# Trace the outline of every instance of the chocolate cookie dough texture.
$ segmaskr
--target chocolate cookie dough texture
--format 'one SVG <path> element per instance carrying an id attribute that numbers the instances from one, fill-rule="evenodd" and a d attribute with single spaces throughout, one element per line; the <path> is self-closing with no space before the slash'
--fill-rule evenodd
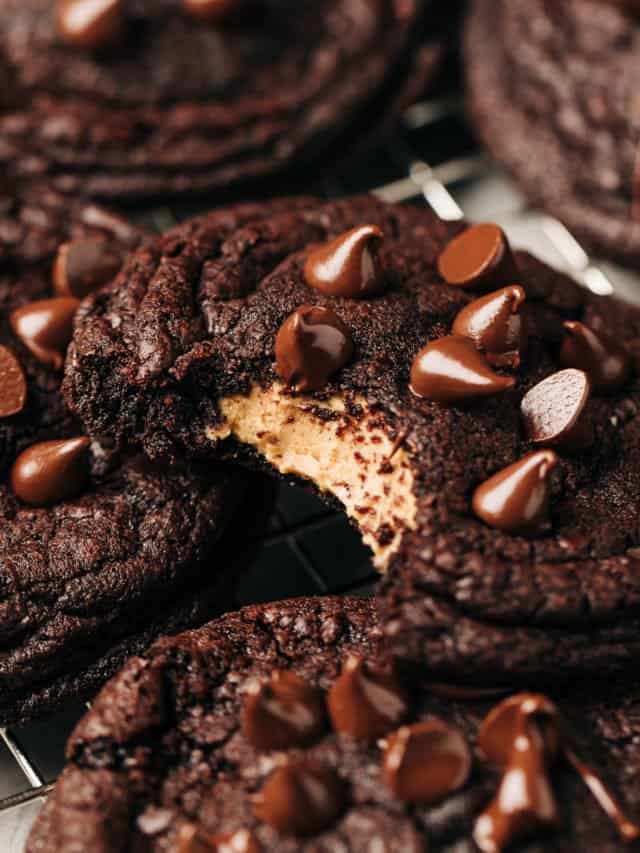
<path id="1" fill-rule="evenodd" d="M 0 20 L 0 78 L 9 80 L 0 99 L 0 170 L 22 182 L 46 178 L 60 191 L 100 197 L 125 198 L 199 192 L 245 183 L 324 159 L 332 162 L 362 140 L 380 131 L 435 80 L 446 46 L 434 0 L 324 0 L 302 3 L 285 0 L 52 0 L 4 0 Z"/>
<path id="2" fill-rule="evenodd" d="M 386 643 L 404 660 L 453 677 L 501 682 L 564 679 L 571 673 L 609 674 L 633 665 L 638 647 L 637 579 L 640 431 L 637 371 L 640 312 L 614 299 L 593 296 L 527 253 L 512 250 L 498 226 L 445 223 L 427 209 L 385 205 L 367 196 L 332 202 L 297 199 L 219 210 L 177 228 L 137 254 L 128 269 L 87 305 L 70 351 L 65 381 L 66 397 L 90 434 L 117 443 L 140 443 L 151 457 L 222 456 L 313 483 L 326 499 L 339 502 L 361 533 L 384 577 L 378 592 Z"/>
<path id="3" fill-rule="evenodd" d="M 161 640 L 127 665 L 102 691 L 67 743 L 67 765 L 40 815 L 27 844 L 27 853 L 92 853 L 142 849 L 151 853 L 238 853 L 384 850 L 417 853 L 472 849 L 487 853 L 582 850 L 613 853 L 639 838 L 637 785 L 637 690 L 630 689 L 564 693 L 552 697 L 528 692 L 497 696 L 494 691 L 407 680 L 380 652 L 373 602 L 367 600 L 329 597 L 276 603 L 229 614 L 199 630 Z"/>
<path id="4" fill-rule="evenodd" d="M 231 540 L 226 548 L 220 540 L 244 494 L 247 476 L 207 465 L 198 473 L 183 466 L 157 471 L 140 457 L 120 457 L 89 439 L 63 403 L 59 390 L 64 356 L 81 296 L 107 282 L 122 265 L 124 256 L 144 235 L 120 218 L 91 204 L 71 203 L 54 192 L 40 189 L 3 200 L 0 227 L 0 508 L 0 724 L 5 725 L 52 711 L 69 699 L 89 696 L 132 655 L 161 634 L 201 624 L 229 601 L 229 587 L 245 546 Z M 250 518 L 261 511 L 256 507 L 247 508 Z M 245 544 L 247 520 L 241 522 Z M 254 483 L 257 505 L 261 489 Z"/>
<path id="5" fill-rule="evenodd" d="M 558 218 L 591 250 L 635 265 L 640 257 L 640 184 L 637 92 L 639 79 L 640 7 L 631 0 L 570 0 L 560 3 L 548 3 L 544 0 L 472 0 L 464 38 L 464 62 L 469 110 L 476 129 L 494 158 L 506 166 L 529 199 Z"/>

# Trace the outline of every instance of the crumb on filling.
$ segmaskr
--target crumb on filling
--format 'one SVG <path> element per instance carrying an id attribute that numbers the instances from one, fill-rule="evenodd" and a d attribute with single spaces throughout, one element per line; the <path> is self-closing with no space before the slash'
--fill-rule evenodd
<path id="1" fill-rule="evenodd" d="M 343 397 L 336 395 L 325 401 L 318 401 L 304 395 L 291 395 L 282 384 L 277 383 L 266 389 L 254 385 L 248 395 L 232 395 L 218 401 L 222 422 L 206 429 L 207 438 L 216 442 L 231 436 L 243 443 L 252 446 L 281 474 L 297 476 L 312 481 L 320 491 L 331 494 L 343 504 L 347 513 L 358 524 L 364 543 L 372 550 L 375 567 L 383 572 L 398 549 L 404 530 L 414 527 L 417 508 L 413 488 L 413 476 L 407 453 L 402 446 L 396 448 L 389 429 L 379 415 L 371 412 L 363 398 L 353 399 L 348 411 Z M 354 406 L 363 414 L 353 415 Z"/>

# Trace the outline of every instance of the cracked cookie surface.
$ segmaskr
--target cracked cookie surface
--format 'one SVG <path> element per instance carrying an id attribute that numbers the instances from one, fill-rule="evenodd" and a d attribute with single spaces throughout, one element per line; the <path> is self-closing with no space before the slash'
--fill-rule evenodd
<path id="1" fill-rule="evenodd" d="M 385 746 L 349 736 L 336 726 L 335 706 L 327 699 L 330 717 L 319 723 L 306 746 L 255 747 L 255 730 L 245 726 L 251 703 L 266 694 L 265 713 L 278 695 L 260 693 L 263 684 L 273 684 L 274 672 L 293 689 L 304 702 L 329 697 L 339 678 L 344 679 L 346 659 L 382 663 L 371 600 L 327 597 L 280 602 L 227 615 L 198 630 L 162 640 L 131 662 L 105 687 L 71 737 L 67 747 L 67 766 L 37 821 L 27 846 L 28 853 L 141 850 L 151 853 L 225 849 L 215 846 L 234 836 L 240 850 L 319 851 L 440 851 L 477 849 L 471 839 L 477 819 L 496 790 L 501 775 L 482 758 L 477 742 L 480 723 L 501 696 L 450 695 L 445 687 L 409 681 L 405 727 L 439 719 L 471 762 L 471 773 L 461 775 L 455 789 L 434 804 L 406 804 L 389 789 L 380 765 Z M 638 691 L 632 684 L 607 689 L 606 698 L 577 691 L 553 696 L 571 734 L 573 749 L 592 767 L 631 814 L 640 808 L 635 778 L 638 764 Z M 519 853 L 580 850 L 610 853 L 623 849 L 613 824 L 591 797 L 588 787 L 562 762 L 549 771 L 559 812 L 558 825 L 509 847 Z M 311 763 L 337 782 L 342 793 L 340 808 L 319 831 L 310 828 L 314 798 L 310 788 L 303 834 L 277 831 L 257 814 L 255 805 L 281 767 L 300 766 L 299 762 Z M 295 717 L 274 717 L 261 733 L 268 738 L 277 722 Z M 374 691 L 357 701 L 385 703 Z M 438 772 L 425 755 L 426 777 Z"/>
<path id="2" fill-rule="evenodd" d="M 635 376 L 611 394 L 592 394 L 587 407 L 597 439 L 585 452 L 562 454 L 550 482 L 551 527 L 527 538 L 492 528 L 473 515 L 471 500 L 475 487 L 534 448 L 521 425 L 520 402 L 527 391 L 561 367 L 558 354 L 566 320 L 607 331 L 624 344 L 637 368 L 640 312 L 614 299 L 592 295 L 525 252 L 514 252 L 517 281 L 526 294 L 527 345 L 519 368 L 511 371 L 516 383 L 504 393 L 465 405 L 445 405 L 418 398 L 408 390 L 411 362 L 425 342 L 449 335 L 455 316 L 479 294 L 444 282 L 437 269 L 438 254 L 465 225 L 443 222 L 427 209 L 385 205 L 367 196 L 328 203 L 303 199 L 221 210 L 175 229 L 135 255 L 114 285 L 89 302 L 70 350 L 65 382 L 67 398 L 92 435 L 142 444 L 149 456 L 221 455 L 316 482 L 326 498 L 342 503 L 361 530 L 385 576 L 379 589 L 383 631 L 401 657 L 453 675 L 511 681 L 531 677 L 564 678 L 567 672 L 611 672 L 634 664 L 638 625 L 638 530 L 640 429 L 638 380 Z M 299 306 L 309 302 L 333 309 L 354 337 L 354 357 L 319 391 L 301 395 L 283 387 L 274 370 L 274 339 L 282 323 Z M 385 235 L 379 251 L 387 288 L 382 295 L 358 300 L 324 295 L 306 283 L 303 267 L 310 248 L 362 223 L 377 224 Z M 357 494 L 340 474 L 344 447 L 356 461 L 362 489 Z M 252 411 L 271 417 L 272 431 L 254 426 Z M 301 449 L 290 419 L 304 425 L 308 443 Z M 379 444 L 362 445 L 363 428 L 368 436 L 373 418 Z"/>
<path id="3" fill-rule="evenodd" d="M 68 241 L 99 240 L 126 251 L 141 242 L 143 232 L 107 210 L 82 202 L 70 202 L 51 190 L 40 188 L 0 200 L 0 345 L 15 357 L 24 375 L 25 395 L 23 409 L 0 420 L 0 722 L 7 724 L 48 712 L 72 697 L 87 697 L 133 653 L 141 650 L 160 634 L 199 624 L 218 612 L 228 601 L 227 587 L 243 548 L 218 543 L 247 487 L 244 474 L 206 465 L 196 472 L 183 466 L 161 471 L 146 463 L 140 455 L 121 457 L 94 442 L 86 462 L 91 471 L 82 493 L 48 506 L 28 507 L 14 494 L 9 475 L 15 459 L 24 450 L 45 441 L 82 436 L 82 427 L 65 406 L 60 392 L 61 372 L 42 362 L 17 335 L 9 319 L 15 310 L 54 296 L 52 267 L 59 245 Z"/>
<path id="4" fill-rule="evenodd" d="M 189 17 L 181 0 L 124 0 L 119 6 L 122 20 L 118 37 L 100 51 L 67 45 L 58 32 L 55 0 L 6 0 L 0 25 L 0 75 L 8 77 L 0 113 L 0 162 L 7 171 L 26 181 L 35 175 L 46 178 L 63 191 L 116 198 L 205 191 L 283 171 L 293 163 L 315 161 L 329 146 L 334 155 L 396 114 L 434 80 L 443 52 L 442 37 L 433 31 L 435 12 L 431 0 L 324 0 L 300 5 L 282 0 L 242 0 L 225 20 L 207 23 Z"/>

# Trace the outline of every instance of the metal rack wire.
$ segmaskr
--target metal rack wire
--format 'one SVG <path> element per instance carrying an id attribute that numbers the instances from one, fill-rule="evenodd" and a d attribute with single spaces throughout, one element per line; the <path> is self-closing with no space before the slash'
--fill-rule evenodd
<path id="1" fill-rule="evenodd" d="M 506 179 L 479 152 L 461 114 L 460 103 L 455 97 L 416 103 L 405 113 L 403 127 L 380 148 L 347 174 L 334 176 L 321 187 L 328 196 L 369 189 L 385 201 L 395 202 L 424 200 L 444 219 L 457 219 L 463 216 L 500 222 L 515 243 L 535 251 L 554 265 L 565 268 L 594 293 L 620 292 L 628 298 L 634 296 L 635 278 L 594 264 L 573 236 L 556 219 L 530 210 Z M 238 585 L 237 604 L 275 599 L 293 595 L 339 593 L 365 588 L 374 580 L 371 564 L 359 538 L 342 517 L 329 511 L 301 489 L 283 486 L 270 529 L 251 568 Z M 64 741 L 84 708 L 80 705 L 53 719 L 17 730 L 0 729 L 0 851 L 21 853 L 31 823 L 62 765 Z M 154 212 L 155 224 L 162 229 L 171 226 L 180 215 L 175 211 L 164 207 Z"/>

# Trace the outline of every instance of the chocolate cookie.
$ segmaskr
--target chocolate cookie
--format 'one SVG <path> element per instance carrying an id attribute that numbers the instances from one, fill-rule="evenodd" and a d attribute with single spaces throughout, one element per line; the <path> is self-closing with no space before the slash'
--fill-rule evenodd
<path id="1" fill-rule="evenodd" d="M 145 232 L 107 210 L 85 202 L 72 201 L 45 187 L 35 187 L 19 193 L 7 191 L 0 195 L 0 375 L 3 380 L 0 389 L 0 473 L 4 472 L 22 449 L 41 438 L 66 438 L 77 434 L 77 429 L 59 394 L 64 352 L 71 336 L 72 319 L 79 299 L 92 289 L 103 285 L 118 272 L 127 252 L 139 244 Z"/>
<path id="2" fill-rule="evenodd" d="M 108 0 L 99 4 L 84 0 L 6 0 L 0 22 L 0 76 L 9 78 L 0 107 L 0 167 L 23 180 L 45 175 L 57 189 L 96 196 L 121 198 L 208 190 L 282 171 L 286 166 L 315 158 L 331 146 L 334 156 L 406 106 L 435 76 L 443 51 L 442 35 L 438 35 L 433 0 L 336 0 L 301 4 L 278 0 L 233 0 L 210 2 L 182 0 Z"/>
<path id="3" fill-rule="evenodd" d="M 196 625 L 215 614 L 227 603 L 230 582 L 245 548 L 236 541 L 240 528 L 246 543 L 247 520 L 244 516 L 227 544 L 219 541 L 245 491 L 245 475 L 206 465 L 198 473 L 182 467 L 159 472 L 140 458 L 122 458 L 86 438 L 76 419 L 67 410 L 60 395 L 61 367 L 79 297 L 110 278 L 122 264 L 123 253 L 140 240 L 141 232 L 106 211 L 91 205 L 72 203 L 51 192 L 42 190 L 3 201 L 0 225 L 0 461 L 2 465 L 0 495 L 0 721 L 3 725 L 52 710 L 69 697 L 88 696 L 132 654 L 143 649 L 160 634 Z M 264 516 L 257 499 L 263 492 L 255 482 L 255 505 L 245 508 L 251 519 Z"/>
<path id="4" fill-rule="evenodd" d="M 241 610 L 179 637 L 159 640 L 147 653 L 132 660 L 102 692 L 70 738 L 65 769 L 36 824 L 27 845 L 28 853 L 58 853 L 135 850 L 192 853 L 283 851 L 444 851 L 455 850 L 574 851 L 611 853 L 640 838 L 640 828 L 630 817 L 640 811 L 636 779 L 638 770 L 638 689 L 629 685 L 601 696 L 574 693 L 549 697 L 528 692 L 508 696 L 438 684 L 409 682 L 378 653 L 373 606 L 366 600 L 326 598 L 297 600 Z"/>
<path id="5" fill-rule="evenodd" d="M 571 0 L 561 3 L 548 3 L 543 0 L 473 0 L 466 31 L 464 57 L 470 110 L 476 129 L 494 157 L 508 168 L 528 196 L 560 219 L 593 250 L 633 264 L 640 258 L 640 185 L 638 179 L 638 121 L 634 103 L 640 78 L 638 5 L 626 0 Z"/>
<path id="6" fill-rule="evenodd" d="M 136 255 L 116 282 L 89 302 L 69 353 L 65 382 L 67 399 L 93 437 L 142 444 L 150 457 L 219 454 L 313 482 L 320 493 L 345 507 L 386 576 L 380 588 L 384 632 L 399 657 L 454 677 L 509 682 L 524 678 L 565 679 L 568 672 L 608 673 L 633 665 L 638 647 L 640 438 L 638 366 L 640 311 L 611 298 L 593 296 L 525 252 L 513 252 L 499 227 L 444 223 L 427 209 L 385 205 L 368 196 L 328 203 L 282 200 L 251 221 L 257 209 L 218 211 L 175 229 Z"/>

